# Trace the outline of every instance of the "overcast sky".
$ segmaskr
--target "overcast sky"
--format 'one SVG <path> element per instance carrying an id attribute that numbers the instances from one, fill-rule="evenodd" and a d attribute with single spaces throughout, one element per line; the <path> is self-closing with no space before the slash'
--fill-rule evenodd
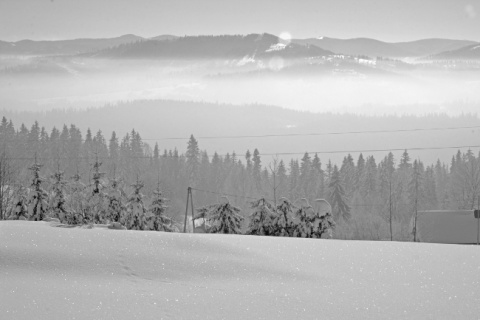
<path id="1" fill-rule="evenodd" d="M 74 38 L 88 38 L 112 37 L 130 33 L 146 37 L 164 34 L 185 35 L 212 34 L 242 34 L 266 32 L 276 34 L 288 32 L 295 38 L 324 36 L 340 38 L 368 37 L 391 42 L 414 40 L 425 38 L 443 38 L 464 39 L 480 41 L 480 0 L 236 0 L 232 1 L 226 0 L 0 0 L 0 40 L 15 41 L 22 39 L 47 40 Z"/>

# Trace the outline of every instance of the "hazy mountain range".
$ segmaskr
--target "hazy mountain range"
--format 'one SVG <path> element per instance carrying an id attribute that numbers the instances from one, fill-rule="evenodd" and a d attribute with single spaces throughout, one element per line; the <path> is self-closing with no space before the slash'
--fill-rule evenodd
<path id="1" fill-rule="evenodd" d="M 365 106 L 386 106 L 380 113 L 412 112 L 412 110 L 395 110 L 396 105 L 425 105 L 427 111 L 455 113 L 471 110 L 446 110 L 442 107 L 460 101 L 480 102 L 478 83 L 480 79 L 480 45 L 471 41 L 440 39 L 430 39 L 401 43 L 388 43 L 366 38 L 345 40 L 327 38 L 287 40 L 271 34 L 261 34 L 210 36 L 181 36 L 163 35 L 147 39 L 133 35 L 107 39 L 85 39 L 54 41 L 36 41 L 0 42 L 0 108 L 31 109 L 48 109 L 47 105 L 74 104 L 79 108 L 140 99 L 159 99 L 219 102 L 238 104 L 258 103 L 300 110 L 343 112 L 369 112 Z M 413 112 L 426 112 L 421 108 L 417 108 Z"/>
<path id="2" fill-rule="evenodd" d="M 476 50 L 466 55 L 462 52 L 479 43 L 473 41 L 444 39 L 427 39 L 408 42 L 390 43 L 368 38 L 344 39 L 339 39 L 324 37 L 304 39 L 294 39 L 290 42 L 270 34 L 250 34 L 245 36 L 236 35 L 214 36 L 192 36 L 178 37 L 171 35 L 162 35 L 151 38 L 145 38 L 134 35 L 125 35 L 117 38 L 95 39 L 83 39 L 48 41 L 41 41 L 23 40 L 15 42 L 0 41 L 0 55 L 72 55 L 89 52 L 91 56 L 126 58 L 230 58 L 256 55 L 260 56 L 270 56 L 274 54 L 291 58 L 300 57 L 310 57 L 333 54 L 362 55 L 373 57 L 388 57 L 392 58 L 411 57 L 420 57 L 436 55 L 453 59 L 480 59 L 480 54 Z"/>

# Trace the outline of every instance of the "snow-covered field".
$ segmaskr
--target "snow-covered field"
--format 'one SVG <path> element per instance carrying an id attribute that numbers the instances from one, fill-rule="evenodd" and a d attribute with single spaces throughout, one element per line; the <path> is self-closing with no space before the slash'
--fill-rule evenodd
<path id="1" fill-rule="evenodd" d="M 480 319 L 480 248 L 476 246 L 322 240 L 226 235 L 184 234 L 114 230 L 103 228 L 86 229 L 53 227 L 48 222 L 0 221 L 0 319 L 195 319 L 467 319 Z"/>

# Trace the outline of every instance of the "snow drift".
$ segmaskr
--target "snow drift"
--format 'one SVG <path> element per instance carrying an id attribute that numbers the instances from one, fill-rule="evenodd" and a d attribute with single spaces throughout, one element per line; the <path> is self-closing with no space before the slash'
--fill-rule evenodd
<path id="1" fill-rule="evenodd" d="M 0 319 L 158 319 L 167 318 L 210 319 L 214 318 L 247 319 L 258 318 L 283 319 L 373 319 L 425 318 L 432 319 L 474 319 L 480 314 L 480 248 L 473 246 L 380 242 L 369 242 L 207 234 L 184 234 L 114 230 L 103 228 L 60 228 L 46 222 L 0 221 Z"/>

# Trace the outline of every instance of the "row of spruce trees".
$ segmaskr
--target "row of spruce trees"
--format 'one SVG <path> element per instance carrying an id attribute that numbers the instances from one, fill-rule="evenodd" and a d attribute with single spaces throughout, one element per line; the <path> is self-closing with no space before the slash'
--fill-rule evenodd
<path id="1" fill-rule="evenodd" d="M 120 138 L 114 131 L 107 140 L 100 130 L 95 134 L 88 130 L 85 137 L 75 125 L 65 126 L 60 130 L 55 128 L 48 132 L 36 122 L 29 128 L 22 124 L 18 129 L 4 117 L 0 125 L 0 206 L 1 218 L 5 218 L 7 208 L 11 207 L 12 195 L 31 184 L 31 167 L 36 154 L 45 176 L 53 176 L 60 168 L 67 180 L 80 182 L 90 188 L 94 183 L 96 158 L 102 163 L 107 190 L 113 180 L 121 181 L 128 195 L 134 193 L 135 187 L 124 182 L 142 180 L 144 193 L 150 195 L 158 188 L 169 201 L 169 215 L 181 222 L 185 208 L 185 197 L 188 186 L 194 187 L 195 206 L 202 207 L 221 202 L 221 196 L 225 194 L 236 195 L 230 199 L 232 206 L 242 209 L 241 215 L 248 220 L 245 209 L 250 208 L 250 198 L 261 199 L 298 199 L 305 198 L 310 203 L 319 198 L 325 198 L 332 206 L 332 216 L 337 225 L 335 236 L 340 238 L 361 239 L 377 239 L 390 238 L 392 229 L 396 240 L 411 238 L 411 220 L 417 210 L 450 209 L 472 209 L 478 206 L 480 186 L 480 156 L 469 150 L 465 152 L 458 151 L 448 163 L 437 162 L 426 166 L 420 159 L 412 159 L 406 149 L 397 161 L 391 152 L 379 160 L 372 155 L 365 156 L 361 154 L 355 159 L 348 153 L 341 163 L 335 164 L 328 160 L 323 162 L 318 155 L 306 153 L 299 159 L 264 159 L 256 148 L 240 156 L 234 152 L 223 155 L 201 151 L 197 140 L 191 135 L 184 154 L 176 149 L 160 151 L 159 144 L 151 146 L 142 139 L 138 131 L 132 130 Z M 46 190 L 52 193 L 53 179 L 43 181 Z M 69 195 L 65 201 L 72 201 Z"/>
<path id="2" fill-rule="evenodd" d="M 101 163 L 97 160 L 93 166 L 93 183 L 87 187 L 79 181 L 79 176 L 75 175 L 70 182 L 64 179 L 64 172 L 58 169 L 51 177 L 51 193 L 43 190 L 42 183 L 46 180 L 39 175 L 42 165 L 35 162 L 29 169 L 33 175 L 30 188 L 19 188 L 12 203 L 7 219 L 41 221 L 54 218 L 65 225 L 108 224 L 113 228 L 140 230 L 151 230 L 171 232 L 178 231 L 178 225 L 166 215 L 167 199 L 163 198 L 159 187 L 154 191 L 150 206 L 146 207 L 141 189 L 145 186 L 138 180 L 132 186 L 133 192 L 127 197 L 118 180 L 114 178 L 106 185 L 103 179 L 104 173 L 100 171 Z M 314 238 L 331 237 L 335 224 L 329 211 L 321 213 L 308 204 L 307 199 L 302 199 L 302 204 L 298 207 L 283 197 L 277 207 L 264 198 L 251 203 L 252 212 L 249 216 L 250 220 L 246 234 L 253 235 Z M 199 208 L 193 220 L 203 220 L 205 231 L 209 233 L 242 234 L 242 222 L 244 218 L 240 215 L 241 209 L 231 205 L 225 196 L 226 201 Z"/>
<path id="3" fill-rule="evenodd" d="M 115 178 L 110 180 L 107 185 L 103 179 L 104 173 L 100 171 L 101 162 L 95 161 L 93 168 L 93 181 L 90 185 L 86 185 L 81 182 L 78 173 L 70 180 L 65 180 L 63 171 L 58 169 L 49 179 L 51 187 L 48 193 L 41 185 L 47 180 L 40 175 L 42 165 L 35 162 L 29 169 L 32 175 L 31 187 L 20 187 L 11 193 L 13 198 L 10 206 L 6 208 L 6 219 L 11 220 L 25 220 L 40 221 L 48 219 L 58 219 L 59 222 L 70 225 L 101 224 L 108 224 L 112 227 L 137 230 L 176 231 L 177 227 L 172 219 L 166 215 L 167 207 L 167 199 L 163 197 L 159 186 L 153 193 L 150 204 L 146 205 L 141 190 L 144 186 L 142 182 L 138 180 L 132 186 L 132 191 L 130 195 L 126 194 L 119 180 Z"/>
<path id="4" fill-rule="evenodd" d="M 335 227 L 335 223 L 329 211 L 322 211 L 311 206 L 306 199 L 301 199 L 302 203 L 298 206 L 285 198 L 280 199 L 278 206 L 267 199 L 262 198 L 251 202 L 251 207 L 252 211 L 249 217 L 248 227 L 245 234 L 252 235 L 293 237 L 310 238 L 331 238 Z M 198 209 L 194 219 L 197 220 L 201 219 L 206 232 L 211 233 L 243 234 L 242 223 L 245 219 L 241 214 L 241 209 L 230 204 L 229 199 L 225 196 L 223 200 L 219 203 L 202 207 Z"/>

